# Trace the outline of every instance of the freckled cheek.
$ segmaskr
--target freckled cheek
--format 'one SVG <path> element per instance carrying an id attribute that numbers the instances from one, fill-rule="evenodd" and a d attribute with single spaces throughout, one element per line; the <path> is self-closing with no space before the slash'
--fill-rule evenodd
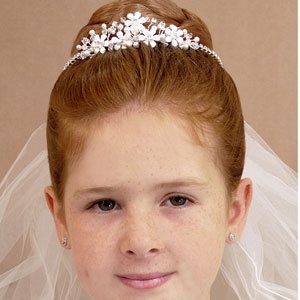
<path id="1" fill-rule="evenodd" d="M 202 248 L 206 248 L 210 246 L 212 247 L 216 245 L 221 244 L 224 240 L 225 231 L 223 226 L 212 224 L 209 225 L 203 221 L 204 222 L 199 222 L 192 224 L 186 225 L 182 224 L 184 228 L 176 230 L 177 232 L 178 239 L 180 238 L 186 241 L 191 247 L 196 248 L 200 246 L 206 246 Z"/>
<path id="2" fill-rule="evenodd" d="M 103 225 L 102 229 L 96 224 L 88 224 L 85 222 L 76 221 L 72 225 L 70 233 L 71 240 L 72 254 L 75 267 L 80 279 L 83 280 L 87 280 L 91 277 L 99 276 L 105 272 L 111 267 L 109 259 L 112 259 L 115 252 L 114 240 L 113 236 L 110 236 L 109 232 Z"/>
<path id="3" fill-rule="evenodd" d="M 203 264 L 203 267 L 209 261 L 219 265 L 220 260 L 221 260 L 225 243 L 226 228 L 225 223 L 225 218 L 224 214 L 218 214 L 206 212 L 202 212 L 197 215 L 193 216 L 185 220 L 179 220 L 177 224 L 178 226 L 176 230 L 174 230 L 174 234 L 170 235 L 173 240 L 171 243 L 177 248 L 176 253 L 189 260 L 191 265 L 195 263 Z"/>

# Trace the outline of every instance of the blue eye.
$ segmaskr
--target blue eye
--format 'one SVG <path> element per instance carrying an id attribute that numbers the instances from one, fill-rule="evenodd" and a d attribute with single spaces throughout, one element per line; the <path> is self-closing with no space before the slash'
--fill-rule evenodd
<path id="1" fill-rule="evenodd" d="M 178 207 L 181 206 L 185 206 L 189 200 L 189 199 L 183 196 L 177 195 L 178 196 L 173 196 L 169 197 L 167 203 L 168 201 L 171 205 L 172 206 Z"/>
<path id="2" fill-rule="evenodd" d="M 110 199 L 105 199 L 100 201 L 95 204 L 95 207 L 101 210 L 102 211 L 110 211 L 116 208 L 117 205 L 115 201 Z"/>

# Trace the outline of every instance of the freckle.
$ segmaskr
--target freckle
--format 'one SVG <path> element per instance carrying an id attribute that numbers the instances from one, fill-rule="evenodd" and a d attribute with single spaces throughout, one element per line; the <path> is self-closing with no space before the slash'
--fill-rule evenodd
<path id="1" fill-rule="evenodd" d="M 84 273 L 85 277 L 89 278 L 90 277 L 88 269 L 84 269 Z"/>

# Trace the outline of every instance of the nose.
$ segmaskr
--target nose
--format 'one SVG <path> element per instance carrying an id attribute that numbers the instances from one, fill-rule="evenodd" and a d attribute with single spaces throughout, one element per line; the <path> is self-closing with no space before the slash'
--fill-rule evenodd
<path id="1" fill-rule="evenodd" d="M 120 250 L 122 254 L 130 258 L 147 258 L 155 256 L 159 254 L 164 248 L 164 246 L 161 235 L 162 233 L 158 219 L 152 215 L 145 213 L 136 213 L 136 214 L 128 216 L 123 224 L 122 232 L 122 236 L 120 242 Z"/>

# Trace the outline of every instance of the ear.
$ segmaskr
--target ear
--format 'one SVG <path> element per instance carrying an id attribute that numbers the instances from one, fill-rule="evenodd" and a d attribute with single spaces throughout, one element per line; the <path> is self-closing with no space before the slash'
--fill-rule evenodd
<path id="1" fill-rule="evenodd" d="M 252 197 L 252 181 L 248 178 L 244 178 L 246 179 L 242 179 L 233 194 L 233 198 L 230 205 L 229 210 L 228 230 L 227 235 L 229 238 L 229 234 L 233 232 L 236 237 L 234 241 L 227 238 L 227 242 L 230 243 L 236 241 L 241 235 L 245 226 L 248 212 L 251 203 Z"/>
<path id="2" fill-rule="evenodd" d="M 55 224 L 58 237 L 60 243 L 62 244 L 63 239 L 66 238 L 68 239 L 68 233 L 67 226 L 65 218 L 64 208 L 62 202 L 58 200 L 58 199 L 54 191 L 52 186 L 47 186 L 44 190 L 44 192 L 47 204 L 50 211 L 53 217 Z M 70 249 L 71 248 L 70 244 L 69 240 L 67 244 L 63 244 L 64 248 Z"/>

